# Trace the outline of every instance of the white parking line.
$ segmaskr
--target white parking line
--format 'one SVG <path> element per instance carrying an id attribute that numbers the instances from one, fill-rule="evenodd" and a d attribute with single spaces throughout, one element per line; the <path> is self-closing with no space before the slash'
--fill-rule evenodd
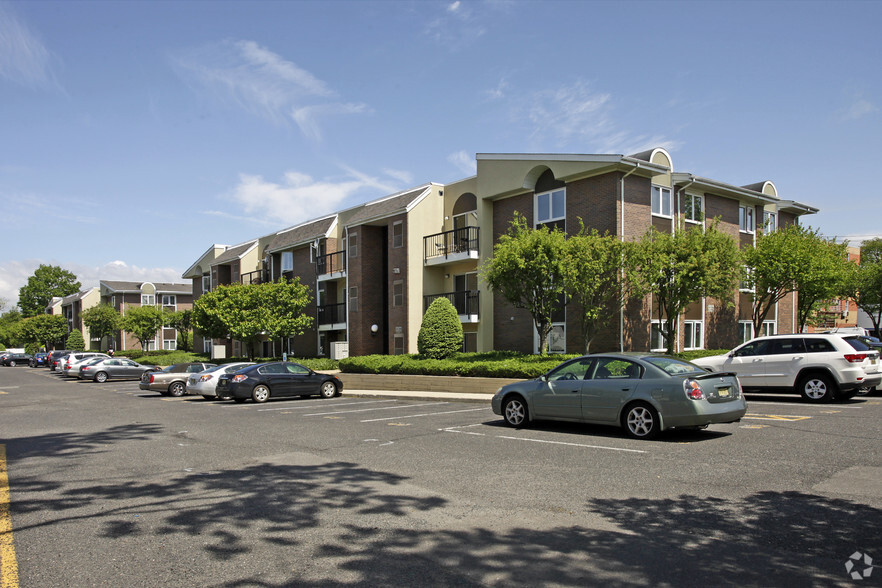
<path id="1" fill-rule="evenodd" d="M 556 441 L 543 440 L 530 438 L 525 438 L 502 435 L 496 435 L 491 437 L 508 440 L 523 441 L 540 443 L 558 445 L 587 448 L 644 454 L 649 452 L 641 450 L 603 446 Z M 470 427 L 481 426 L 483 424 L 475 424 L 473 425 L 446 428 L 438 430 L 444 432 L 457 433 L 478 436 L 491 436 L 484 433 L 472 432 L 457 430 Z"/>
<path id="2" fill-rule="evenodd" d="M 428 403 L 404 405 L 389 407 L 372 408 L 359 410 L 339 411 L 307 414 L 303 416 L 323 416 L 328 415 L 352 413 L 367 412 L 377 410 L 387 410 L 404 409 L 421 406 L 450 404 L 447 402 L 426 402 Z"/>
<path id="3" fill-rule="evenodd" d="M 314 408 L 310 405 L 317 402 L 327 402 L 327 399 L 316 399 L 308 406 L 291 406 L 268 408 L 264 408 L 256 409 L 260 412 L 267 411 L 283 410 L 306 409 Z M 374 401 L 353 402 L 334 404 L 335 407 L 340 406 L 361 405 L 375 403 L 385 403 L 396 402 L 396 400 L 378 400 Z M 304 415 L 308 417 L 312 415 Z M 305 400 L 300 402 L 306 402 Z"/>
<path id="4" fill-rule="evenodd" d="M 447 414 L 461 413 L 465 412 L 484 411 L 489 410 L 485 407 L 481 407 L 483 408 L 468 409 L 430 413 L 425 413 L 413 415 L 399 416 L 363 420 L 359 422 L 363 423 L 391 420 L 397 420 L 409 418 L 415 418 Z"/>

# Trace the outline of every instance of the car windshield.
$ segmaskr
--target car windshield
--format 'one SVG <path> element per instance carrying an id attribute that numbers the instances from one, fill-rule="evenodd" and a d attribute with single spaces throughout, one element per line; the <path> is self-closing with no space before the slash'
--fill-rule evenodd
<path id="1" fill-rule="evenodd" d="M 674 375 L 697 373 L 706 372 L 703 368 L 688 362 L 674 358 L 658 356 L 653 356 L 642 358 L 647 362 L 652 364 L 660 368 L 669 374 Z"/>

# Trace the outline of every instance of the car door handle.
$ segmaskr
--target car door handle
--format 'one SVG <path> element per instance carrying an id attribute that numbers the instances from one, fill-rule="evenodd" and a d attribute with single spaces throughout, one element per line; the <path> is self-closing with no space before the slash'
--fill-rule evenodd
<path id="1" fill-rule="evenodd" d="M 794 356 L 793 359 L 795 361 L 801 360 L 805 358 L 802 356 Z"/>

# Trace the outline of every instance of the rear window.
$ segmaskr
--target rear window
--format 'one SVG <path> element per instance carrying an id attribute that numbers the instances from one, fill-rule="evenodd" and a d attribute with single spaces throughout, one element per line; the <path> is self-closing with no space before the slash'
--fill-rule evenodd
<path id="1" fill-rule="evenodd" d="M 874 349 L 869 346 L 859 339 L 854 337 L 844 337 L 843 339 L 852 347 L 857 351 L 868 351 Z"/>
<path id="2" fill-rule="evenodd" d="M 644 357 L 643 360 L 660 368 L 669 374 L 674 375 L 694 373 L 704 373 L 704 369 L 685 361 L 667 357 Z"/>

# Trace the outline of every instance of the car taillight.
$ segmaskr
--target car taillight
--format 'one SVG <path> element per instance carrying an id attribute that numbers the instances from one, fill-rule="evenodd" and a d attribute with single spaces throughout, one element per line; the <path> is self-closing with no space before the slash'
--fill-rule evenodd
<path id="1" fill-rule="evenodd" d="M 247 379 L 247 375 L 243 375 L 239 374 L 241 375 L 237 375 L 232 378 L 232 382 L 237 382 L 235 383 L 241 382 Z"/>
<path id="2" fill-rule="evenodd" d="M 697 380 L 691 379 L 685 379 L 684 382 L 684 388 L 686 392 L 687 397 L 692 400 L 700 400 L 704 398 L 703 392 Z"/>
<path id="3" fill-rule="evenodd" d="M 149 383 L 153 383 L 154 381 L 154 376 L 155 375 L 151 374 L 149 376 Z"/>
<path id="4" fill-rule="evenodd" d="M 211 375 L 204 375 L 200 377 L 200 381 L 203 382 L 211 380 L 213 376 Z"/>
<path id="5" fill-rule="evenodd" d="M 845 354 L 844 357 L 848 362 L 855 363 L 861 363 L 869 356 L 865 353 L 858 353 L 856 354 Z"/>

